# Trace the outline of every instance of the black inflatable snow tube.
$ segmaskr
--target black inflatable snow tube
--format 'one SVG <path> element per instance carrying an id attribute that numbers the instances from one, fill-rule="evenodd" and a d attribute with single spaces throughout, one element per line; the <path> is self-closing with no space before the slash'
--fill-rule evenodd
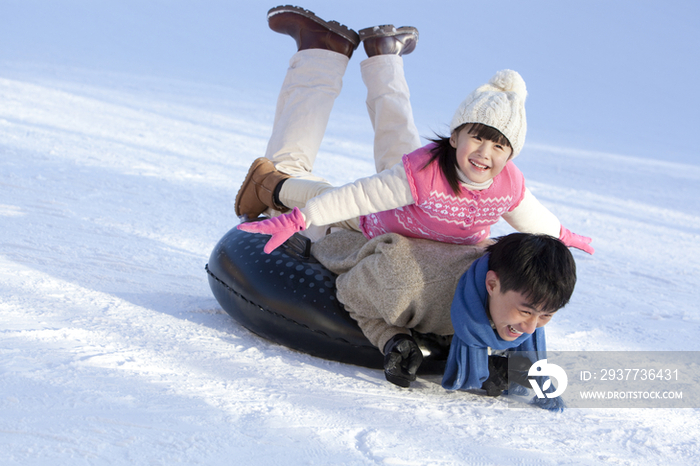
<path id="1" fill-rule="evenodd" d="M 249 233 L 233 228 L 221 239 L 212 252 L 206 268 L 213 294 L 224 310 L 247 329 L 268 340 L 320 358 L 377 369 L 383 369 L 383 354 L 370 343 L 336 297 L 335 276 L 311 256 L 309 239 L 297 234 L 269 255 L 262 250 L 270 236 Z M 448 348 L 430 341 L 432 354 L 425 358 L 419 373 L 441 373 Z M 416 338 L 423 347 L 424 338 Z"/>

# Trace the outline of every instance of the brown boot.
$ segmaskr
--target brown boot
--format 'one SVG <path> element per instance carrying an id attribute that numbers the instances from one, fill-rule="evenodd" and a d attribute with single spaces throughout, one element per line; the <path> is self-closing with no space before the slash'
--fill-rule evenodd
<path id="1" fill-rule="evenodd" d="M 251 219 L 257 218 L 261 213 L 270 208 L 283 212 L 289 211 L 290 209 L 275 202 L 274 196 L 276 187 L 280 182 L 290 178 L 290 176 L 276 170 L 271 161 L 266 158 L 258 158 L 252 164 L 243 182 L 235 200 L 235 214 L 240 217 L 244 215 Z"/>
<path id="2" fill-rule="evenodd" d="M 381 25 L 360 30 L 359 35 L 368 57 L 385 54 L 392 54 L 401 56 L 411 53 L 416 47 L 419 36 L 416 28 L 408 26 L 404 26 L 397 29 L 392 25 Z"/>
<path id="3" fill-rule="evenodd" d="M 273 31 L 288 35 L 295 39 L 299 51 L 309 49 L 325 49 L 351 57 L 354 50 L 358 47 L 360 40 L 356 32 L 335 21 L 325 21 L 317 16 L 312 12 L 299 7 L 287 5 L 273 8 L 268 12 L 268 24 Z"/>

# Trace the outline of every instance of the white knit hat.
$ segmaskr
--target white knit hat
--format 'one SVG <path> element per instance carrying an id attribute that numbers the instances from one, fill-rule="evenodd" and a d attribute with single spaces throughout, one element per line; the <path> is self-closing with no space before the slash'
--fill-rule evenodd
<path id="1" fill-rule="evenodd" d="M 525 102 L 527 94 L 525 82 L 518 72 L 510 70 L 503 70 L 496 73 L 489 81 L 472 92 L 461 104 L 455 113 L 450 126 L 450 133 L 465 123 L 480 123 L 497 129 L 507 138 L 511 145 L 513 150 L 512 158 L 518 155 L 524 144 L 527 127 L 525 109 Z"/>

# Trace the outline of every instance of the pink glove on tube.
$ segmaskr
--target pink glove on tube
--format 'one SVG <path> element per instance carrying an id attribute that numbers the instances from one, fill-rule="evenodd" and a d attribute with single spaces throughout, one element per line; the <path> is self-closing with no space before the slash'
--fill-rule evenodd
<path id="1" fill-rule="evenodd" d="M 562 224 L 559 239 L 568 247 L 574 247 L 584 251 L 590 254 L 594 254 L 594 250 L 589 244 L 592 240 L 591 238 L 582 236 L 572 232 L 566 228 Z"/>
<path id="2" fill-rule="evenodd" d="M 296 232 L 305 230 L 306 224 L 304 216 L 296 206 L 291 213 L 285 214 L 272 218 L 256 222 L 252 222 L 240 224 L 237 228 L 246 232 L 273 235 L 266 244 L 263 251 L 268 254 L 270 253 L 282 244 Z"/>

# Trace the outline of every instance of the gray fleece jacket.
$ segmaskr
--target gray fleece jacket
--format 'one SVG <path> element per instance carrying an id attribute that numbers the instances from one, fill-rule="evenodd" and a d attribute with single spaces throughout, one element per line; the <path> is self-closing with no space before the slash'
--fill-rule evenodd
<path id="1" fill-rule="evenodd" d="M 372 344 L 382 349 L 390 338 L 399 333 L 410 334 L 410 328 L 422 333 L 434 333 L 440 335 L 450 335 L 454 333 L 450 316 L 450 307 L 458 281 L 474 260 L 486 253 L 484 247 L 449 244 L 422 239 L 407 238 L 391 232 L 368 241 L 360 232 L 343 230 L 330 234 L 313 244 L 312 253 L 323 265 L 338 276 L 336 283 L 338 298 Z"/>

